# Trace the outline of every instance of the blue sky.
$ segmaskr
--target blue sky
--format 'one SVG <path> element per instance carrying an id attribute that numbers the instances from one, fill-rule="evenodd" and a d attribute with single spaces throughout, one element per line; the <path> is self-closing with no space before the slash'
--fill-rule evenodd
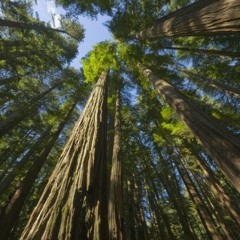
<path id="1" fill-rule="evenodd" d="M 85 37 L 84 41 L 79 44 L 79 53 L 77 57 L 73 62 L 72 65 L 77 68 L 79 68 L 80 64 L 80 59 L 86 55 L 92 48 L 92 46 L 99 42 L 106 40 L 111 39 L 111 35 L 107 28 L 102 24 L 111 18 L 104 16 L 98 16 L 98 20 L 93 20 L 89 18 L 81 16 L 79 16 L 79 20 L 82 25 L 84 26 L 85 30 Z M 60 14 L 64 14 L 64 10 L 62 8 L 56 7 L 54 1 L 52 0 L 38 0 L 36 5 L 34 7 L 34 11 L 37 11 L 39 15 L 40 20 L 48 22 L 51 22 L 52 26 L 57 28 L 58 26 L 59 28 L 59 20 Z M 52 18 L 54 18 L 55 27 L 53 24 Z"/>

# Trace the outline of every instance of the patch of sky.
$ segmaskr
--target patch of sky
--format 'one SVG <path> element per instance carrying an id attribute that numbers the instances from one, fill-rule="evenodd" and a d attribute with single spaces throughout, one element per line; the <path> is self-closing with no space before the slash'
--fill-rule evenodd
<path id="1" fill-rule="evenodd" d="M 81 66 L 80 60 L 92 49 L 92 46 L 102 41 L 111 40 L 111 35 L 106 26 L 102 25 L 111 18 L 107 16 L 98 15 L 97 19 L 93 19 L 83 16 L 79 16 L 79 22 L 84 26 L 85 32 L 85 36 L 84 41 L 79 44 L 78 51 L 79 52 L 76 58 L 72 61 L 71 66 L 78 68 Z M 50 0 L 39 0 L 33 7 L 36 14 L 39 18 L 42 21 L 50 23 L 53 28 L 60 28 L 60 23 L 61 15 L 65 15 L 65 9 L 56 6 L 54 1 Z"/>

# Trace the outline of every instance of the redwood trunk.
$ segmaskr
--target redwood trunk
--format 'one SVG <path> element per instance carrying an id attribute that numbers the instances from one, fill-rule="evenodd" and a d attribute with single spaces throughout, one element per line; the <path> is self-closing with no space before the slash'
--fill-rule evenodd
<path id="1" fill-rule="evenodd" d="M 74 128 L 70 137 L 42 195 L 30 218 L 28 223 L 23 232 L 21 238 L 22 240 L 37 239 L 47 240 L 52 239 L 66 240 L 71 239 L 87 239 L 85 240 L 96 239 L 103 240 L 107 239 L 107 211 L 105 187 L 107 186 L 105 179 L 106 175 L 106 103 L 107 93 L 106 88 L 107 76 L 107 72 L 103 72 L 82 113 Z"/>
<path id="2" fill-rule="evenodd" d="M 239 15 L 240 9 L 240 4 L 239 0 L 200 0 L 180 9 L 158 20 L 155 24 L 135 35 L 136 38 L 141 39 L 147 39 L 163 37 L 169 37 L 192 36 L 204 36 L 222 34 L 231 34 L 240 32 L 240 19 Z"/>
<path id="3" fill-rule="evenodd" d="M 179 171 L 180 172 L 184 182 L 186 186 L 190 196 L 194 204 L 196 204 L 196 208 L 198 212 L 204 226 L 211 240 L 221 240 L 222 238 L 213 222 L 212 218 L 209 214 L 209 213 L 200 196 L 190 177 L 188 173 L 180 163 L 176 161 Z"/>
<path id="4" fill-rule="evenodd" d="M 168 180 L 167 176 L 168 176 L 169 172 L 166 172 L 166 171 L 162 174 L 159 172 L 155 165 L 150 158 L 141 140 L 140 136 L 138 136 L 138 140 L 139 142 L 145 157 L 144 161 L 146 169 L 147 168 L 148 168 L 147 162 L 149 162 L 152 167 L 153 168 L 156 175 L 158 177 L 166 191 L 178 214 L 179 220 L 183 230 L 185 238 L 191 240 L 189 239 L 194 240 L 195 238 L 194 232 L 192 231 L 184 206 L 184 204 L 182 203 L 180 194 L 178 190 L 173 182 Z M 159 155 L 159 159 L 162 165 L 164 166 L 163 169 L 167 169 L 166 163 L 163 159 L 160 153 Z"/>
<path id="5" fill-rule="evenodd" d="M 64 118 L 50 138 L 47 143 L 46 146 L 39 154 L 36 158 L 33 164 L 26 174 L 23 180 L 18 183 L 17 189 L 5 207 L 4 211 L 1 215 L 0 220 L 0 224 L 3 230 L 0 233 L 0 239 L 6 239 L 4 240 L 10 239 L 11 230 L 13 229 L 18 220 L 18 217 L 24 205 L 26 199 L 33 186 L 36 179 L 40 171 L 56 141 L 58 137 L 71 115 L 77 102 L 74 102 L 67 113 Z"/>
<path id="6" fill-rule="evenodd" d="M 201 142 L 205 149 L 208 153 L 215 161 L 220 167 L 229 180 L 239 193 L 240 191 L 240 142 L 238 138 L 229 132 L 225 129 L 217 122 L 211 117 L 206 115 L 206 113 L 197 108 L 189 102 L 189 100 L 178 91 L 171 85 L 164 80 L 161 79 L 150 70 L 140 64 L 139 66 L 143 73 L 152 83 L 161 96 L 162 95 L 170 106 L 174 108 L 174 109 L 189 128 L 193 133 Z"/>
<path id="7" fill-rule="evenodd" d="M 115 119 L 114 134 L 113 149 L 112 160 L 112 164 L 110 180 L 109 202 L 108 203 L 108 214 L 109 236 L 109 240 L 122 240 L 123 238 L 123 192 L 122 181 L 121 146 L 121 129 L 120 106 L 120 94 L 119 90 L 117 91 L 116 102 Z"/>
<path id="8" fill-rule="evenodd" d="M 234 220 L 239 226 L 240 229 L 240 220 L 239 216 L 240 210 L 235 202 L 228 195 L 222 186 L 216 178 L 212 170 L 196 151 L 195 149 L 191 148 L 192 152 L 196 158 L 196 159 L 200 165 L 203 175 L 205 178 L 208 185 L 212 192 L 218 200 L 218 201 L 220 205 L 223 209 L 228 210 Z"/>

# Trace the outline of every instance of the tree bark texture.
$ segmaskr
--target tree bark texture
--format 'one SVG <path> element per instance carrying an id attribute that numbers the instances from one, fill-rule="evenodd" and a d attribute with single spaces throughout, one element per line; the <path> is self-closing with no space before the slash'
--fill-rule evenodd
<path id="1" fill-rule="evenodd" d="M 154 24 L 150 27 L 146 29 L 135 35 L 136 38 L 141 39 L 149 39 L 163 37 L 169 37 L 192 36 L 202 36 L 222 34 L 240 33 L 240 18 L 239 14 L 240 10 L 240 2 L 237 0 L 200 0 L 180 9 L 160 19 Z"/>
<path id="2" fill-rule="evenodd" d="M 152 83 L 159 94 L 163 96 L 168 104 L 174 109 L 196 137 L 199 139 L 205 149 L 208 153 L 215 161 L 219 166 L 232 184 L 239 193 L 240 191 L 240 140 L 235 136 L 229 132 L 213 119 L 204 112 L 197 108 L 183 95 L 170 84 L 165 81 L 161 79 L 150 70 L 143 66 L 144 65 L 139 64 L 139 68 L 141 69 L 143 73 Z"/>
<path id="3" fill-rule="evenodd" d="M 110 180 L 109 198 L 108 207 L 108 216 L 109 236 L 109 240 L 122 240 L 123 238 L 123 198 L 122 175 L 121 151 L 121 127 L 120 104 L 120 94 L 119 90 L 117 91 L 116 102 L 115 118 L 114 131 L 113 152 L 112 157 L 112 164 Z"/>
<path id="4" fill-rule="evenodd" d="M 6 239 L 4 240 L 10 239 L 11 230 L 12 230 L 17 222 L 25 201 L 33 186 L 36 179 L 37 178 L 42 167 L 46 161 L 48 156 L 52 149 L 57 139 L 70 117 L 77 103 L 76 99 L 70 107 L 67 113 L 57 127 L 48 140 L 45 147 L 41 150 L 37 156 L 36 156 L 32 165 L 25 175 L 23 179 L 18 182 L 17 188 L 13 194 L 4 208 L 4 212 L 0 216 L 0 224 L 3 228 L 2 227 L 3 231 L 0 232 L 0 239 Z"/>
<path id="5" fill-rule="evenodd" d="M 106 107 L 107 93 L 106 89 L 107 83 L 107 72 L 104 71 L 98 81 L 79 119 L 76 124 L 55 168 L 41 197 L 31 216 L 29 221 L 22 234 L 21 240 L 38 239 L 44 240 L 55 239 L 61 240 L 76 239 L 82 239 L 87 240 L 96 239 L 103 240 L 107 239 L 107 204 L 106 194 L 104 189 L 107 185 L 105 180 L 106 174 Z"/>

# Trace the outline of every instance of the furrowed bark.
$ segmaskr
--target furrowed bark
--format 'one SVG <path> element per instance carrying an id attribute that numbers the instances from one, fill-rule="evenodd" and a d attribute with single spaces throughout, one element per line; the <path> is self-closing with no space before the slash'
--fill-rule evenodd
<path id="1" fill-rule="evenodd" d="M 240 32 L 240 18 L 239 14 L 240 10 L 240 2 L 237 0 L 200 0 L 195 2 L 160 19 L 150 27 L 133 36 L 138 39 L 152 39 L 162 37 L 169 37 L 192 36 L 203 36 L 223 34 L 231 34 Z"/>
<path id="2" fill-rule="evenodd" d="M 120 105 L 120 94 L 119 90 L 117 91 L 116 102 L 115 118 L 114 131 L 113 152 L 112 157 L 112 164 L 110 180 L 109 200 L 108 205 L 108 214 L 109 236 L 109 240 L 122 240 L 123 238 L 123 192 L 122 181 L 121 146 L 121 128 Z"/>
<path id="3" fill-rule="evenodd" d="M 47 185 L 24 230 L 20 239 L 24 240 L 33 239 L 40 239 L 44 240 L 53 239 L 65 240 L 72 239 L 96 239 L 103 240 L 107 239 L 107 203 L 105 186 L 107 186 L 106 181 L 106 123 L 106 104 L 107 93 L 106 89 L 107 79 L 107 72 L 103 72 L 82 113 L 74 128 L 70 137 L 51 176 Z"/>
<path id="4" fill-rule="evenodd" d="M 216 121 L 198 108 L 191 104 L 188 99 L 173 87 L 172 85 L 161 79 L 156 75 L 149 69 L 140 64 L 139 63 L 139 67 L 143 73 L 152 83 L 155 88 L 159 94 L 163 96 L 168 104 L 174 109 L 196 137 L 199 139 L 205 149 L 212 158 L 218 165 L 238 192 L 240 192 L 240 139 L 229 132 L 224 128 Z"/>
<path id="5" fill-rule="evenodd" d="M 18 186 L 15 192 L 9 200 L 9 201 L 4 208 L 4 210 L 0 216 L 0 224 L 3 230 L 0 233 L 0 239 L 11 239 L 11 231 L 14 227 L 17 222 L 25 201 L 33 186 L 35 181 L 38 176 L 40 171 L 53 147 L 63 129 L 70 117 L 78 101 L 75 100 L 67 113 L 57 127 L 57 128 L 52 134 L 47 142 L 46 146 L 40 151 L 39 155 L 37 155 L 33 164 L 26 174 L 22 181 L 18 182 Z"/>

